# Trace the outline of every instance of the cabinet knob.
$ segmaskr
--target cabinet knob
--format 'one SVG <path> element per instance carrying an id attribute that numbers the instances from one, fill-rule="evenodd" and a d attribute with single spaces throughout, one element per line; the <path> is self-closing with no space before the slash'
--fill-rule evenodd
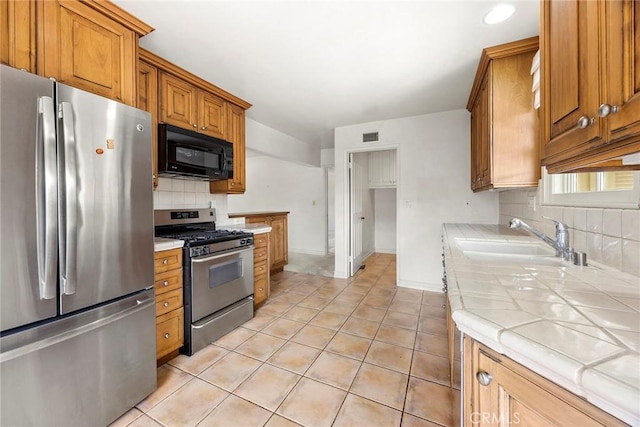
<path id="1" fill-rule="evenodd" d="M 577 127 L 581 129 L 587 128 L 589 126 L 594 124 L 595 122 L 595 118 L 593 117 L 590 118 L 585 115 L 585 116 L 580 117 L 577 122 Z"/>
<path id="2" fill-rule="evenodd" d="M 483 371 L 478 371 L 476 375 L 476 377 L 479 383 L 484 386 L 487 386 L 491 383 L 492 379 L 492 375 L 487 372 Z"/>
<path id="3" fill-rule="evenodd" d="M 165 280 L 164 282 L 163 280 L 163 286 L 165 286 L 165 287 L 169 285 L 169 282 Z"/>
<path id="4" fill-rule="evenodd" d="M 164 336 L 165 339 L 167 339 L 171 336 L 170 335 L 169 333 L 165 333 Z"/>
<path id="5" fill-rule="evenodd" d="M 259 291 L 264 291 L 264 288 L 259 288 Z"/>
<path id="6" fill-rule="evenodd" d="M 619 108 L 616 104 L 612 106 L 608 104 L 604 103 L 598 108 L 598 116 L 602 118 L 606 117 L 610 114 L 614 114 L 618 112 Z"/>
<path id="7" fill-rule="evenodd" d="M 201 129 L 202 130 L 206 130 L 206 126 L 202 126 Z"/>
<path id="8" fill-rule="evenodd" d="M 165 301 L 163 304 L 164 307 L 168 307 L 169 306 L 169 302 Z"/>
<path id="9" fill-rule="evenodd" d="M 162 262 L 163 265 L 167 265 L 168 264 L 168 260 L 166 259 L 165 258 Z"/>
<path id="10" fill-rule="evenodd" d="M 193 127 L 196 128 L 197 128 L 197 124 L 193 124 Z"/>

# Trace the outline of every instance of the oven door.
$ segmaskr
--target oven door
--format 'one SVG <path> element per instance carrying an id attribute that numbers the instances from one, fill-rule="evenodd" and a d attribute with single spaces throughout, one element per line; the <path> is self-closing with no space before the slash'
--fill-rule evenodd
<path id="1" fill-rule="evenodd" d="M 193 323 L 253 294 L 253 246 L 227 252 L 219 253 L 192 258 L 191 263 L 191 285 L 192 321 Z"/>

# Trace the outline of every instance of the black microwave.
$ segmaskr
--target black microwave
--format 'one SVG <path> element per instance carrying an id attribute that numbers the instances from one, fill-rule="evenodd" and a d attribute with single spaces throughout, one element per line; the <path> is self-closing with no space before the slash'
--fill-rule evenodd
<path id="1" fill-rule="evenodd" d="M 233 178 L 233 145 L 223 140 L 166 124 L 158 124 L 158 176 L 210 181 Z"/>

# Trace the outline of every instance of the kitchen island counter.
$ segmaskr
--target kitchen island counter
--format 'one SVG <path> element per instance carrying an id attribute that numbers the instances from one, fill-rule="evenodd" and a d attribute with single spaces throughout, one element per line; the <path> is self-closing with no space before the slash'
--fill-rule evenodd
<path id="1" fill-rule="evenodd" d="M 511 230 L 507 226 L 471 224 L 445 224 L 442 229 L 448 288 L 448 297 L 454 322 L 461 332 L 545 377 L 607 412 L 632 425 L 640 425 L 640 278 L 596 264 L 580 268 L 554 257 L 519 263 L 509 260 L 474 259 L 463 247 L 490 242 L 498 246 L 506 243 L 533 244 L 541 242 L 522 231 Z"/>

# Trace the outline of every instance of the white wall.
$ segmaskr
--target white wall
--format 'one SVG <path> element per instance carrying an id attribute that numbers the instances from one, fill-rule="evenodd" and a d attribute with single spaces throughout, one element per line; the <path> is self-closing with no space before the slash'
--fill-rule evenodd
<path id="1" fill-rule="evenodd" d="M 293 162 L 316 166 L 321 166 L 321 150 L 314 146 L 255 121 L 246 117 L 245 136 L 247 149 L 255 151 L 261 154 Z"/>
<path id="2" fill-rule="evenodd" d="M 381 188 L 372 190 L 374 195 L 375 241 L 375 253 L 396 253 L 396 223 L 397 219 L 396 204 L 396 188 Z"/>
<path id="3" fill-rule="evenodd" d="M 345 223 L 348 219 L 346 167 L 347 152 L 351 150 L 385 149 L 398 148 L 397 228 L 398 285 L 437 291 L 441 290 L 441 226 L 446 222 L 485 223 L 498 223 L 498 194 L 493 192 L 472 193 L 470 189 L 470 159 L 469 114 L 465 109 L 446 112 L 335 128 L 336 263 L 335 268 L 335 277 L 347 277 L 347 237 L 345 233 Z M 378 129 L 381 140 L 378 144 L 363 144 L 361 134 Z"/>
<path id="4" fill-rule="evenodd" d="M 322 168 L 303 165 L 266 156 L 257 156 L 246 158 L 246 192 L 241 195 L 229 195 L 227 201 L 229 213 L 264 211 L 289 211 L 288 223 L 289 251 L 313 254 L 325 254 L 326 240 L 326 197 L 324 187 L 324 172 Z"/>

